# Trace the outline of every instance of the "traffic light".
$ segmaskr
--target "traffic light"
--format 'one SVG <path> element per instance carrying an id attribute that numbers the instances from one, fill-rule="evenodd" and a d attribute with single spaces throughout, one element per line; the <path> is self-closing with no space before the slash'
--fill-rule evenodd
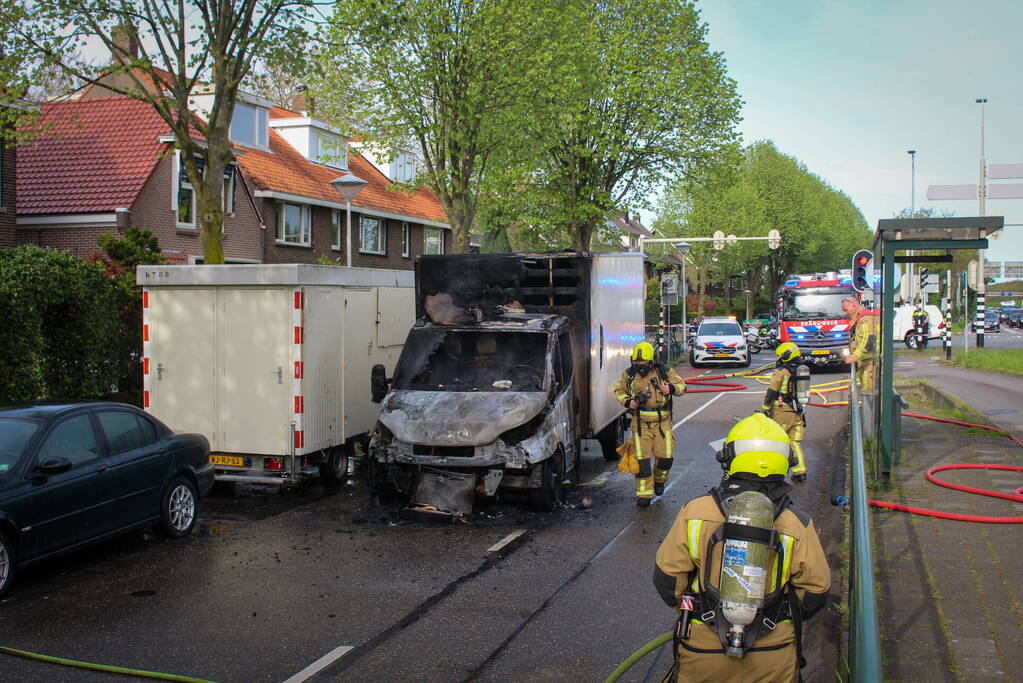
<path id="1" fill-rule="evenodd" d="M 852 270 L 852 285 L 855 290 L 861 292 L 871 288 L 871 284 L 868 277 L 868 269 L 873 257 L 871 250 L 860 250 L 853 254 L 851 272 Z"/>
<path id="2" fill-rule="evenodd" d="M 922 292 L 927 284 L 928 268 L 924 266 L 920 266 L 919 271 L 919 277 L 920 291 Z"/>

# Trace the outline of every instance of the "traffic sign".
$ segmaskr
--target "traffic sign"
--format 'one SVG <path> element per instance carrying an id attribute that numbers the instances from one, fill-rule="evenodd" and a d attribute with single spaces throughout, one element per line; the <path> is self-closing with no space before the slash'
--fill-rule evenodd
<path id="1" fill-rule="evenodd" d="M 678 276 L 673 273 L 668 273 L 661 276 L 661 290 L 662 294 L 678 294 Z"/>
<path id="2" fill-rule="evenodd" d="M 725 245 L 725 234 L 720 229 L 713 234 L 713 245 L 716 250 L 722 250 Z"/>
<path id="3" fill-rule="evenodd" d="M 779 231 L 775 229 L 771 229 L 768 234 L 768 245 L 770 249 L 776 249 L 780 246 L 781 236 Z"/>
<path id="4" fill-rule="evenodd" d="M 738 241 L 737 236 L 733 234 L 729 234 L 726 239 L 727 244 L 731 246 L 734 246 L 737 242 Z"/>

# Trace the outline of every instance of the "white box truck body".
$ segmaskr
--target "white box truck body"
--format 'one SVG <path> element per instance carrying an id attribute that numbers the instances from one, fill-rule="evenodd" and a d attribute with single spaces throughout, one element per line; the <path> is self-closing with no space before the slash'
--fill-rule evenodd
<path id="1" fill-rule="evenodd" d="M 143 407 L 176 430 L 202 433 L 209 439 L 218 479 L 290 483 L 317 470 L 331 481 L 344 476 L 353 442 L 369 433 L 379 413 L 370 396 L 370 367 L 379 363 L 394 366 L 414 315 L 414 273 L 407 271 L 295 264 L 256 265 L 139 266 L 136 280 L 143 288 Z"/>
<path id="2" fill-rule="evenodd" d="M 551 509 L 560 496 L 560 484 L 575 477 L 581 452 L 602 452 L 611 460 L 621 440 L 624 407 L 615 400 L 611 389 L 629 365 L 632 347 L 644 339 L 644 256 L 638 253 L 600 254 L 562 252 L 553 254 L 468 254 L 420 257 L 416 263 L 417 318 L 391 380 L 384 378 L 385 368 L 376 368 L 375 396 L 384 402 L 370 446 L 373 486 L 385 497 L 395 494 L 409 498 L 420 509 L 455 515 L 471 512 L 475 495 L 495 496 L 499 490 L 526 492 L 534 508 Z"/>

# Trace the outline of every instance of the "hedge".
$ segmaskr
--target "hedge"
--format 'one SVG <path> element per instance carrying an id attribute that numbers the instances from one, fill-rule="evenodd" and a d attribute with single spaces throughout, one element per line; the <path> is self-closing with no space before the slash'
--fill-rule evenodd
<path id="1" fill-rule="evenodd" d="M 116 386 L 119 372 L 119 350 L 118 327 L 120 312 L 120 299 L 114 282 L 104 274 L 102 265 L 89 264 L 65 252 L 31 245 L 0 249 L 0 341 L 0 403 L 45 399 L 105 398 Z"/>

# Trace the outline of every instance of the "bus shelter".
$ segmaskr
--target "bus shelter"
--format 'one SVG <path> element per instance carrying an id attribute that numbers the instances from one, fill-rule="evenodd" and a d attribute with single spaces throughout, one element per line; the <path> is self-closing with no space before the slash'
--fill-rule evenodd
<path id="1" fill-rule="evenodd" d="M 911 263 L 949 263 L 952 259 L 952 251 L 962 249 L 972 250 L 987 249 L 987 237 L 1004 227 L 1004 218 L 1000 216 L 974 217 L 893 219 L 879 220 L 873 246 L 875 281 L 873 291 L 880 296 L 881 333 L 880 354 L 873 360 L 878 365 L 873 369 L 877 380 L 872 391 L 864 390 L 864 410 L 868 423 L 873 425 L 875 453 L 880 456 L 880 474 L 883 481 L 888 479 L 893 461 L 898 463 L 901 446 L 901 412 L 903 405 L 894 388 L 894 333 L 895 293 L 901 284 L 896 277 L 896 264 Z"/>

